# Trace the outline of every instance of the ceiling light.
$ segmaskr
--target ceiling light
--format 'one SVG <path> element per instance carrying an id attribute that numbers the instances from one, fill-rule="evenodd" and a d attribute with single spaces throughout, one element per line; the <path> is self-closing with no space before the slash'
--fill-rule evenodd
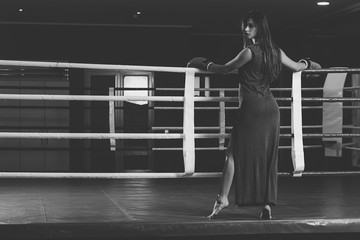
<path id="1" fill-rule="evenodd" d="M 20 12 L 23 12 L 23 9 L 21 8 L 20 7 L 18 11 Z"/>
<path id="2" fill-rule="evenodd" d="M 139 16 L 143 13 L 141 11 L 137 11 L 134 15 L 133 13 L 133 17 L 136 18 L 141 17 Z"/>
<path id="3" fill-rule="evenodd" d="M 330 4 L 329 2 L 317 2 L 317 5 L 322 6 L 326 6 Z"/>

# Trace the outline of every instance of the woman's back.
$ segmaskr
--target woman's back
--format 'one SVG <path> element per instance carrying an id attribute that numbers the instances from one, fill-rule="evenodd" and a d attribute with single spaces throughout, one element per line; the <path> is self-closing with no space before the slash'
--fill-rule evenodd
<path id="1" fill-rule="evenodd" d="M 264 73 L 264 65 L 263 54 L 259 44 L 254 44 L 248 47 L 252 53 L 252 58 L 250 62 L 238 69 L 240 77 L 240 83 L 244 91 L 258 95 L 258 94 L 263 95 L 269 92 L 269 86 L 272 80 L 269 74 Z"/>

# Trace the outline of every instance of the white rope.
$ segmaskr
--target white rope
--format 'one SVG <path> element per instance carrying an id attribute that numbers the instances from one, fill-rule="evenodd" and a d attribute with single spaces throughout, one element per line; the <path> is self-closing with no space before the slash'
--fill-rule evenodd
<path id="1" fill-rule="evenodd" d="M 222 176 L 222 172 L 203 172 L 193 173 L 192 175 L 188 175 L 184 173 L 158 173 L 150 172 L 152 173 L 142 172 L 113 173 L 84 173 L 62 172 L 0 172 L 0 179 L 22 178 L 33 179 L 155 179 L 186 178 L 214 178 Z M 354 175 L 359 175 L 360 173 L 359 171 L 353 171 L 335 172 L 304 172 L 303 175 L 308 176 L 314 176 L 337 175 L 345 176 Z M 290 176 L 291 173 L 278 172 L 278 175 L 286 177 L 286 176 Z"/>
<path id="2" fill-rule="evenodd" d="M 196 147 L 195 150 L 199 151 L 212 150 L 221 151 L 226 150 L 226 147 Z M 179 147 L 178 148 L 170 147 L 160 147 L 158 148 L 152 148 L 153 151 L 180 151 L 184 149 Z"/>
<path id="3" fill-rule="evenodd" d="M 197 91 L 216 91 L 214 92 L 223 91 L 230 91 L 237 92 L 240 90 L 237 88 L 206 88 L 196 88 L 195 86 L 194 90 Z M 182 88 L 155 88 L 155 90 L 160 91 L 183 91 L 186 89 Z"/>
<path id="4" fill-rule="evenodd" d="M 0 94 L 0 99 L 13 100 L 63 100 L 86 101 L 159 101 L 176 102 L 180 102 L 184 101 L 184 97 L 176 96 L 106 96 L 78 95 L 53 95 L 47 94 L 49 95 L 31 94 Z"/>
<path id="5" fill-rule="evenodd" d="M 183 107 L 154 107 L 155 110 L 183 110 Z M 194 107 L 195 110 L 219 110 L 219 107 Z M 239 108 L 237 107 L 225 107 L 226 110 L 236 110 Z"/>
<path id="6" fill-rule="evenodd" d="M 200 151 L 209 150 L 218 151 L 222 151 L 227 149 L 227 147 L 198 147 L 194 149 Z M 172 148 L 164 147 L 161 147 L 157 148 L 152 148 L 153 151 L 178 151 L 182 150 L 182 148 L 178 148 L 170 147 Z M 304 145 L 304 149 L 310 149 L 319 148 L 323 148 L 323 145 Z M 279 146 L 280 151 L 281 150 L 286 149 L 290 149 L 293 147 L 291 146 Z"/>
<path id="7" fill-rule="evenodd" d="M 170 133 L 172 134 L 166 133 L 66 133 L 32 132 L 0 132 L 0 138 L 7 138 L 40 139 L 38 138 L 47 139 L 183 139 L 185 134 L 179 133 Z M 229 138 L 231 134 L 225 134 L 208 133 L 204 134 L 193 134 L 193 138 L 199 139 L 218 138 Z"/>
<path id="8" fill-rule="evenodd" d="M 156 131 L 173 130 L 181 130 L 184 128 L 180 126 L 176 127 L 170 126 L 160 126 L 158 127 L 151 127 L 152 130 Z M 195 130 L 218 130 L 221 128 L 218 126 L 211 126 L 207 127 L 195 127 Z M 226 128 L 227 130 L 231 130 L 232 128 L 231 126 L 227 126 Z"/>
<path id="9" fill-rule="evenodd" d="M 196 97 L 195 96 L 194 101 L 199 102 L 224 102 L 222 101 L 229 102 L 238 102 L 239 100 L 239 98 L 237 97 Z"/>
<path id="10" fill-rule="evenodd" d="M 207 178 L 220 177 L 222 172 L 213 172 L 195 173 L 191 175 L 188 175 L 184 173 L 158 173 L 150 172 L 152 173 L 140 172 L 114 173 L 83 173 L 61 172 L 0 172 L 0 178 L 39 178 L 62 179 L 75 179 L 73 178 L 82 179 L 125 179 L 148 178 Z"/>
<path id="11" fill-rule="evenodd" d="M 177 96 L 108 96 L 78 95 L 53 95 L 47 94 L 43 95 L 39 94 L 0 94 L 0 99 L 13 100 L 53 100 L 57 101 L 60 100 L 83 101 L 156 101 L 179 102 L 183 102 L 185 97 Z M 224 102 L 222 101 L 231 102 L 237 102 L 239 98 L 235 97 L 195 97 L 193 101 L 202 102 Z"/>
<path id="12" fill-rule="evenodd" d="M 356 151 L 360 151 L 360 148 L 352 147 L 343 146 L 344 149 L 352 150 Z"/>
<path id="13" fill-rule="evenodd" d="M 184 73 L 188 71 L 199 72 L 197 73 L 204 72 L 194 68 L 178 67 L 173 67 L 151 66 L 142 66 L 126 65 L 104 64 L 75 63 L 53 62 L 27 61 L 3 60 L 0 60 L 0 65 L 5 66 L 29 67 L 36 67 L 59 68 L 74 68 L 87 69 L 110 70 L 119 70 L 140 71 L 163 72 L 167 72 Z"/>
<path id="14" fill-rule="evenodd" d="M 217 138 L 230 138 L 231 134 L 230 133 L 226 134 L 222 133 L 206 133 L 202 134 L 198 133 L 199 134 L 194 134 L 194 136 L 196 139 L 200 139 Z"/>
<path id="15" fill-rule="evenodd" d="M 292 91 L 292 88 L 270 88 L 272 92 L 273 91 Z M 324 89 L 322 88 L 303 88 L 300 90 L 305 91 L 321 91 Z"/>
<path id="16" fill-rule="evenodd" d="M 0 132 L 0 138 L 19 138 L 26 139 L 31 138 L 38 139 L 36 138 L 57 139 L 182 139 L 184 134 L 176 134 L 154 133 L 112 133 L 114 134 L 108 133 L 46 133 L 40 132 L 38 133 L 34 132 Z"/>

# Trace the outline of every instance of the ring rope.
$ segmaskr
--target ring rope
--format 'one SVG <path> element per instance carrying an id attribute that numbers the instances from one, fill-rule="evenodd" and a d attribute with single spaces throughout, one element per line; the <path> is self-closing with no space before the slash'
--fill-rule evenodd
<path id="1" fill-rule="evenodd" d="M 61 100 L 82 101 L 160 101 L 179 102 L 183 102 L 185 97 L 175 96 L 171 96 L 173 97 L 167 96 L 110 96 L 106 95 L 102 96 L 82 95 L 53 95 L 47 94 L 43 95 L 39 94 L 0 94 L 0 99 L 9 100 L 46 100 L 57 101 Z"/>
<path id="2" fill-rule="evenodd" d="M 175 134 L 153 133 L 61 133 L 51 133 L 37 132 L 39 133 L 33 132 L 0 132 L 0 138 L 23 138 L 30 139 L 28 138 L 38 139 L 42 138 L 49 139 L 183 139 L 183 134 Z"/>
<path id="3" fill-rule="evenodd" d="M 176 96 L 119 96 L 107 96 L 77 95 L 49 95 L 33 94 L 0 94 L 0 99 L 13 100 L 63 100 L 86 101 L 168 101 L 179 102 L 184 101 L 184 97 Z M 359 102 L 360 98 L 347 98 L 335 97 L 331 98 L 321 97 L 314 97 L 310 98 L 302 98 L 301 101 L 324 102 Z M 194 101 L 203 102 L 207 102 L 211 101 L 218 102 L 222 101 L 229 102 L 238 102 L 238 97 L 194 97 Z M 291 97 L 287 98 L 276 98 L 276 100 L 281 101 L 290 101 L 294 100 Z"/>
<path id="4" fill-rule="evenodd" d="M 197 150 L 201 151 L 208 150 L 212 150 L 223 151 L 227 149 L 227 147 L 198 147 L 194 149 Z M 160 147 L 156 148 L 152 148 L 151 150 L 158 151 L 181 151 L 182 149 L 183 148 L 165 147 Z M 303 147 L 305 148 L 303 149 L 321 148 L 324 146 L 322 145 L 307 145 Z M 291 146 L 279 146 L 279 149 L 291 149 Z"/>
<path id="5" fill-rule="evenodd" d="M 307 138 L 322 138 L 324 137 L 329 138 L 340 138 L 338 137 L 347 138 L 360 137 L 360 133 L 304 133 L 303 132 L 302 137 Z M 289 134 L 280 134 L 280 137 L 289 138 L 293 138 L 294 134 L 287 133 Z"/>
<path id="6" fill-rule="evenodd" d="M 56 133 L 42 132 L 0 132 L 0 138 L 15 138 L 38 139 L 42 138 L 45 139 L 183 139 L 185 134 L 167 133 L 66 133 L 60 132 Z M 303 133 L 303 137 L 312 138 L 320 138 L 324 137 L 331 138 L 343 137 L 344 138 L 356 137 L 360 137 L 360 133 Z M 193 138 L 197 139 L 224 138 L 230 138 L 231 134 L 211 133 L 195 133 Z M 295 134 L 288 133 L 290 134 L 280 134 L 280 137 L 289 138 L 293 138 Z"/>
<path id="7" fill-rule="evenodd" d="M 150 128 L 155 131 L 174 130 L 183 130 L 183 127 L 181 126 L 159 126 L 155 127 Z M 212 127 L 210 125 L 209 127 L 207 126 L 201 127 L 202 126 L 197 126 L 196 128 L 195 126 L 195 130 L 218 130 L 221 128 L 217 126 Z M 322 125 L 303 125 L 302 129 L 315 129 L 322 128 Z M 343 128 L 346 129 L 360 129 L 360 127 L 351 125 L 344 125 Z M 280 129 L 291 129 L 291 126 L 280 126 Z M 232 128 L 231 126 L 227 126 L 226 129 L 231 130 Z"/>
<path id="8" fill-rule="evenodd" d="M 302 73 L 311 73 L 315 74 L 324 73 L 356 73 L 360 73 L 360 68 L 331 68 L 327 69 L 323 68 L 325 69 L 307 69 L 302 71 Z"/>
<path id="9" fill-rule="evenodd" d="M 179 67 L 170 67 L 148 66 L 120 65 L 110 64 L 100 64 L 78 63 L 52 62 L 30 61 L 3 60 L 0 60 L 0 65 L 5 66 L 31 67 L 36 67 L 59 68 L 73 68 L 88 69 L 111 70 L 122 70 L 145 71 L 176 72 L 180 73 L 183 72 L 192 71 L 196 73 L 202 73 L 211 74 L 210 72 L 204 71 L 199 70 L 195 68 Z M 353 73 L 360 73 L 360 68 L 332 68 L 330 69 L 311 69 L 303 70 L 302 73 L 311 73 L 315 74 L 324 73 L 338 73 L 342 72 Z"/>
<path id="10" fill-rule="evenodd" d="M 360 100 L 360 98 L 351 98 L 333 97 L 313 97 L 309 98 L 302 98 L 302 101 L 310 102 L 308 101 L 315 102 L 359 102 Z"/>
<path id="11" fill-rule="evenodd" d="M 360 148 L 353 147 L 345 146 L 343 148 L 345 149 L 357 151 L 360 151 Z"/>
<path id="12" fill-rule="evenodd" d="M 163 101 L 170 102 L 183 102 L 185 99 L 185 97 L 175 96 L 110 96 L 106 95 L 102 96 L 82 95 L 53 95 L 47 94 L 43 95 L 39 94 L 0 94 L 0 99 L 7 100 L 52 100 L 57 101 L 61 100 L 84 101 L 158 101 L 165 102 Z M 223 102 L 221 101 L 230 102 L 238 102 L 238 97 L 195 97 L 193 101 L 206 102 Z"/>
<path id="13" fill-rule="evenodd" d="M 306 171 L 302 172 L 302 176 L 314 176 L 312 177 L 319 176 L 355 176 L 360 175 L 360 171 L 307 171 L 309 172 Z M 289 177 L 293 176 L 293 173 L 281 172 L 280 172 L 277 174 L 281 177 Z"/>
<path id="14" fill-rule="evenodd" d="M 0 65 L 5 66 L 29 67 L 34 67 L 57 68 L 76 68 L 83 69 L 106 70 L 114 70 L 137 71 L 148 71 L 163 72 L 167 72 L 184 73 L 190 71 L 199 73 L 204 72 L 199 70 L 195 68 L 177 67 L 147 66 L 121 65 L 109 64 L 100 64 L 78 63 L 52 62 L 30 61 L 24 61 L 4 60 L 0 60 Z"/>
<path id="15" fill-rule="evenodd" d="M 184 173 L 164 173 L 144 172 L 138 173 L 134 172 L 128 173 L 102 173 L 64 172 L 0 172 L 0 178 L 17 178 L 40 179 L 139 179 L 158 178 L 156 179 L 165 178 L 213 178 L 222 176 L 222 172 L 199 172 L 188 175 Z M 349 171 L 319 172 L 313 171 L 315 172 L 302 172 L 302 176 L 313 176 L 311 177 L 320 176 L 355 176 L 360 175 L 360 171 Z M 280 177 L 293 177 L 293 173 L 283 172 L 279 172 L 278 175 Z"/>

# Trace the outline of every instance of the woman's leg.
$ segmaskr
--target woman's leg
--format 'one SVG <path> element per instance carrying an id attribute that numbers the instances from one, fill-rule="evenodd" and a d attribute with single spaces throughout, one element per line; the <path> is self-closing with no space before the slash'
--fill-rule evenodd
<path id="1" fill-rule="evenodd" d="M 226 208 L 229 204 L 228 197 L 231 187 L 233 181 L 234 171 L 234 161 L 232 151 L 232 145 L 230 140 L 229 146 L 226 152 L 226 157 L 224 166 L 223 171 L 221 187 L 218 195 L 214 205 L 212 213 L 207 217 L 210 218 L 214 218 L 222 209 Z"/>
<path id="2" fill-rule="evenodd" d="M 228 202 L 228 197 L 231 187 L 233 181 L 234 171 L 234 161 L 233 157 L 232 152 L 227 152 L 227 156 L 225 162 L 223 171 L 221 188 L 219 192 L 218 200 L 221 202 L 229 203 Z"/>

